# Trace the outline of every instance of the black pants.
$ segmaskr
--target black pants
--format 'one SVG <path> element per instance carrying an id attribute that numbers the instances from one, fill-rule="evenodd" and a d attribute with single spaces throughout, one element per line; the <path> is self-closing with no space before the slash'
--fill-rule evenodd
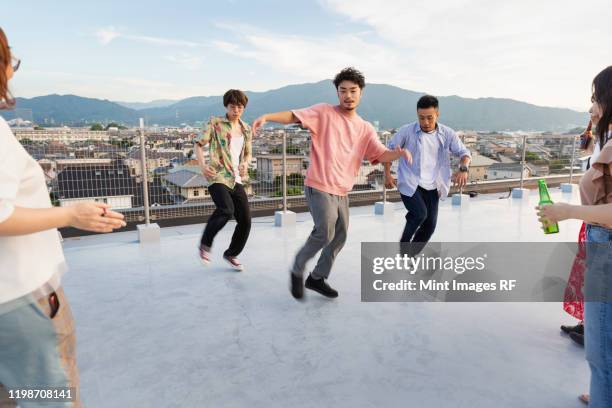
<path id="1" fill-rule="evenodd" d="M 233 190 L 221 183 L 214 183 L 208 187 L 208 191 L 216 206 L 216 209 L 210 217 L 203 233 L 201 240 L 201 244 L 208 247 L 212 247 L 213 241 L 217 234 L 234 215 L 237 224 L 229 247 L 224 253 L 225 256 L 236 256 L 240 254 L 244 248 L 248 239 L 251 227 L 251 215 L 247 196 L 244 187 L 237 182 Z"/>
<path id="2" fill-rule="evenodd" d="M 437 189 L 431 190 L 427 190 L 419 186 L 412 197 L 401 195 L 405 208 L 409 211 L 406 215 L 406 224 L 400 241 L 406 243 L 412 242 L 423 244 L 414 248 L 417 254 L 429 240 L 434 233 L 437 221 L 439 197 Z"/>

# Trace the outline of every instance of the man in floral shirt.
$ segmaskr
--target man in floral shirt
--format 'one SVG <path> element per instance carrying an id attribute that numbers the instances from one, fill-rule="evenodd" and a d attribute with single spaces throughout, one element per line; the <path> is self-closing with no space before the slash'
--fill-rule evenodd
<path id="1" fill-rule="evenodd" d="M 243 185 L 248 179 L 248 164 L 251 160 L 252 144 L 252 134 L 251 129 L 241 118 L 248 101 L 247 97 L 241 90 L 230 90 L 223 96 L 223 102 L 227 112 L 224 117 L 212 117 L 207 124 L 200 135 L 195 139 L 195 153 L 204 175 L 209 182 L 208 190 L 217 208 L 210 217 L 202 236 L 199 248 L 201 261 L 205 265 L 210 264 L 210 253 L 214 238 L 217 234 L 234 215 L 237 223 L 229 248 L 224 252 L 223 257 L 231 267 L 237 270 L 242 270 L 243 266 L 237 258 L 244 248 L 249 236 L 251 225 L 251 217 L 247 195 Z M 205 160 L 203 148 L 209 146 L 209 160 Z"/>

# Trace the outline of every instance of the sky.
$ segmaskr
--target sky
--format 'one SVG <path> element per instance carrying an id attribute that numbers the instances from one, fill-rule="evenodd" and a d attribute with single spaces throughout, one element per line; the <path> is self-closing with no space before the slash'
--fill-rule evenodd
<path id="1" fill-rule="evenodd" d="M 14 54 L 22 59 L 22 65 L 11 84 L 14 96 L 31 97 L 54 93 L 132 102 L 145 102 L 158 99 L 180 99 L 193 96 L 219 95 L 231 88 L 259 91 L 332 78 L 342 67 L 355 66 L 365 74 L 367 82 L 388 84 L 415 91 L 444 96 L 511 98 L 544 106 L 566 107 L 583 111 L 588 110 L 593 76 L 612 63 L 612 12 L 607 0 L 515 0 L 511 2 L 484 0 L 439 0 L 430 2 L 398 0 L 314 0 L 293 1 L 259 0 L 175 1 L 109 0 L 101 2 L 63 0 L 58 2 L 21 0 L 4 3 L 0 25 L 7 35 Z"/>

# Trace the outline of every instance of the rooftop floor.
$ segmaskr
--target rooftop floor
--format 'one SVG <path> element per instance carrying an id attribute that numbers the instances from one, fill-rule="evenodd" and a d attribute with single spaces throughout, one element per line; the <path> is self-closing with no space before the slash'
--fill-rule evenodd
<path id="1" fill-rule="evenodd" d="M 288 292 L 288 268 L 297 249 L 303 244 L 313 225 L 309 213 L 299 214 L 295 228 L 274 228 L 272 217 L 254 219 L 250 241 L 241 258 L 247 269 L 241 273 L 231 271 L 219 260 L 223 248 L 229 241 L 234 225 L 229 225 L 217 236 L 211 267 L 202 267 L 195 252 L 203 224 L 163 229 L 160 245 L 139 246 L 134 231 L 64 240 L 65 253 L 71 269 L 64 281 L 77 323 L 79 363 L 84 401 L 88 407 L 421 407 L 581 407 L 576 395 L 588 390 L 589 374 L 583 351 L 559 332 L 559 325 L 573 322 L 558 303 L 362 303 L 360 299 L 360 241 L 397 241 L 403 228 L 405 210 L 399 202 L 392 217 L 374 216 L 372 206 L 351 208 L 349 238 L 334 267 L 329 283 L 340 291 L 339 299 L 330 300 L 309 292 L 305 302 L 296 302 Z M 462 208 L 452 207 L 450 200 L 441 203 L 435 241 L 576 241 L 579 222 L 562 222 L 560 233 L 553 237 L 542 234 L 533 209 L 538 200 L 533 191 L 529 202 L 501 198 L 502 194 L 481 195 Z M 565 195 L 554 189 L 553 200 L 578 201 L 578 194 Z"/>

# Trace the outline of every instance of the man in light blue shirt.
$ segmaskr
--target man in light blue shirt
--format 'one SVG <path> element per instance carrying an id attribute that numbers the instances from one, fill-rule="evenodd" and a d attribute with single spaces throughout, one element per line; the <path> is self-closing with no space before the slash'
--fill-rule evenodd
<path id="1" fill-rule="evenodd" d="M 388 188 L 398 187 L 403 202 L 408 212 L 406 216 L 406 223 L 400 242 L 420 244 L 412 248 L 417 254 L 430 239 L 436 228 L 439 200 L 447 197 L 451 181 L 460 186 L 466 185 L 471 157 L 470 152 L 461 141 L 454 130 L 437 122 L 439 115 L 439 103 L 436 97 L 427 94 L 418 100 L 417 107 L 418 121 L 402 126 L 387 145 L 392 149 L 398 146 L 411 152 L 413 157 L 412 165 L 402 158 L 399 162 L 397 181 L 392 177 L 389 164 L 385 162 L 385 183 Z M 451 176 L 450 153 L 461 158 L 457 172 Z"/>

